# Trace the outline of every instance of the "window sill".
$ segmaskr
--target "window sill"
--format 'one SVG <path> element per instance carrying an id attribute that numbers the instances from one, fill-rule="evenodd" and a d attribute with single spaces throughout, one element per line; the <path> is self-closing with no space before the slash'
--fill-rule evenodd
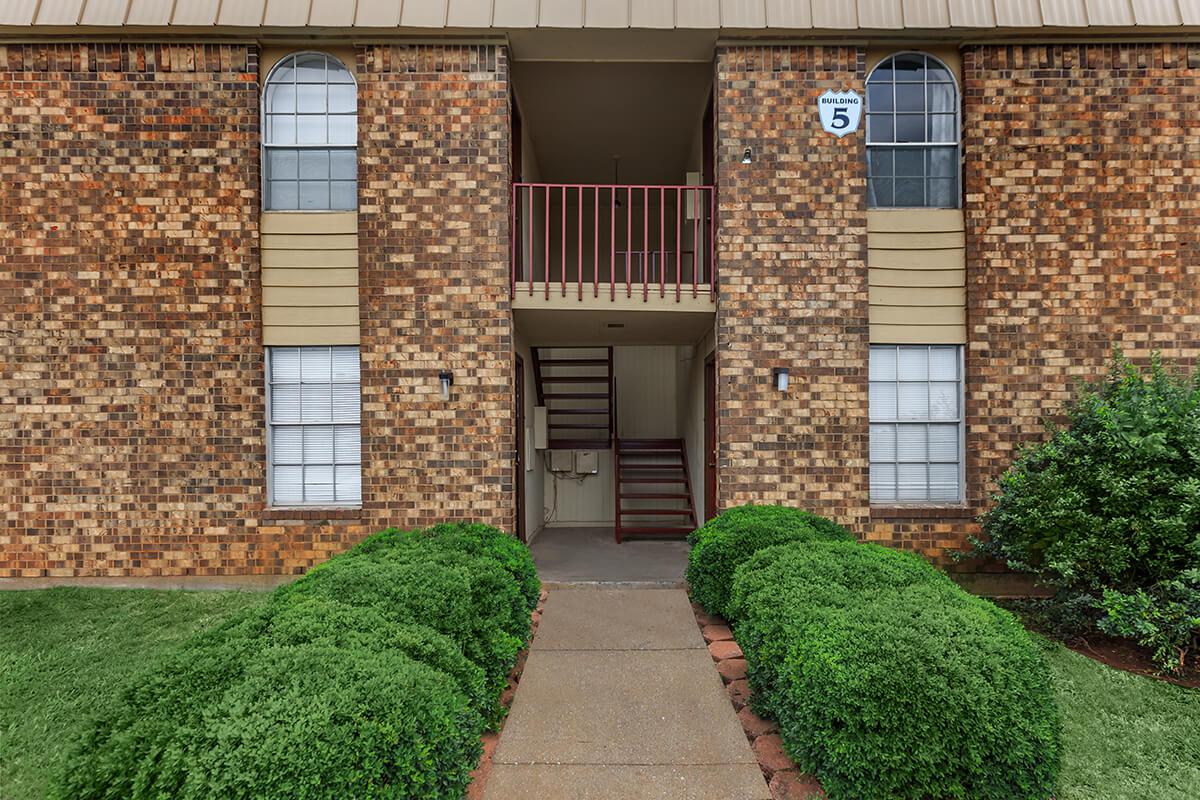
<path id="1" fill-rule="evenodd" d="M 969 519 L 973 517 L 972 510 L 964 504 L 915 504 L 911 505 L 871 505 L 870 510 L 871 520 L 935 519 Z"/>
<path id="2" fill-rule="evenodd" d="M 302 506 L 286 507 L 276 506 L 264 508 L 260 518 L 267 521 L 354 521 L 361 520 L 364 516 L 362 506 Z"/>

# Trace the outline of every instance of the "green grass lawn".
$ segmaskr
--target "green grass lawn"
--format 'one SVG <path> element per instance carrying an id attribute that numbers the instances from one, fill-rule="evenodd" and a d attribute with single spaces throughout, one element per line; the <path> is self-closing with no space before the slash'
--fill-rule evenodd
<path id="1" fill-rule="evenodd" d="M 165 650 L 198 630 L 215 625 L 238 610 L 265 601 L 267 594 L 251 592 L 198 592 L 59 588 L 50 590 L 0 591 L 0 799 L 21 800 L 44 797 L 74 738 L 84 731 L 88 714 L 112 701 L 125 679 L 153 662 Z"/>
<path id="2" fill-rule="evenodd" d="M 212 626 L 240 609 L 265 601 L 265 594 L 246 592 L 196 592 L 87 589 L 57 589 L 45 591 L 0 592 L 0 799 L 43 798 L 72 740 L 84 730 L 88 714 L 110 702 L 125 679 L 154 661 L 164 650 L 199 629 Z M 1064 727 L 1065 756 L 1058 800 L 1194 800 L 1200 796 L 1200 693 L 1109 668 L 1043 639 L 1053 674 Z"/>

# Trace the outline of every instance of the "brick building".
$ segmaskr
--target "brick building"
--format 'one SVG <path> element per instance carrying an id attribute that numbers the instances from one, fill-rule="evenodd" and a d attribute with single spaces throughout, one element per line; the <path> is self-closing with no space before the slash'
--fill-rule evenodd
<path id="1" fill-rule="evenodd" d="M 753 500 L 793 503 L 836 518 L 870 539 L 917 550 L 948 565 L 1014 452 L 1118 344 L 1136 359 L 1156 350 L 1186 362 L 1200 355 L 1200 7 L 1194 0 L 972 2 L 536 0 L 246 0 L 13 0 L 0 6 L 0 231 L 0 433 L 0 577 L 271 575 L 296 573 L 381 527 L 473 518 L 532 539 L 545 525 L 611 525 L 623 539 L 683 531 L 722 507 Z"/>

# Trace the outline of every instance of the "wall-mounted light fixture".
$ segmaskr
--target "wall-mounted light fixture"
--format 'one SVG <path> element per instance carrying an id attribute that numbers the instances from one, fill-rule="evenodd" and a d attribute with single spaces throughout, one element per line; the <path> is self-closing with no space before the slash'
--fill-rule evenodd
<path id="1" fill-rule="evenodd" d="M 453 384 L 453 372 L 446 370 L 439 372 L 439 377 L 441 400 L 445 402 L 450 400 L 450 388 Z"/>
<path id="2" fill-rule="evenodd" d="M 772 371 L 773 382 L 777 391 L 784 392 L 788 391 L 789 385 L 789 372 L 788 368 L 774 368 Z"/>
<path id="3" fill-rule="evenodd" d="M 753 155 L 752 151 L 750 147 L 746 147 L 743 153 L 741 161 L 742 164 L 751 164 L 753 160 Z"/>

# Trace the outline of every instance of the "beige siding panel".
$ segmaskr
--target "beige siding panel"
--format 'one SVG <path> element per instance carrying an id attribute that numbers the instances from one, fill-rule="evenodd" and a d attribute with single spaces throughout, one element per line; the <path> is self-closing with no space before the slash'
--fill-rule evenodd
<path id="1" fill-rule="evenodd" d="M 532 28 L 537 26 L 538 16 L 538 0 L 495 0 L 494 9 L 493 26 L 498 27 Z"/>
<path id="2" fill-rule="evenodd" d="M 1001 27 L 1041 27 L 1042 21 L 1039 0 L 996 0 L 995 11 L 997 24 Z"/>
<path id="3" fill-rule="evenodd" d="M 720 0 L 720 8 L 722 27 L 727 28 L 766 28 L 765 6 L 762 0 Z"/>
<path id="4" fill-rule="evenodd" d="M 939 250 L 873 250 L 868 243 L 868 262 L 871 268 L 945 270 L 962 269 L 965 261 L 965 252 L 962 248 Z"/>
<path id="5" fill-rule="evenodd" d="M 996 27 L 996 18 L 993 0 L 950 0 L 949 4 L 951 25 L 955 27 L 986 28 Z"/>
<path id="6" fill-rule="evenodd" d="M 82 9 L 82 0 L 42 0 L 41 6 L 37 9 L 36 24 L 41 25 L 75 25 L 79 20 Z"/>
<path id="7" fill-rule="evenodd" d="M 300 250 L 354 250 L 357 246 L 357 236 L 353 234 L 331 234 L 318 236 L 297 234 L 274 234 L 269 237 L 264 237 L 263 249 Z"/>
<path id="8" fill-rule="evenodd" d="M 325 286 L 358 286 L 358 268 L 269 268 L 264 265 L 262 272 L 262 285 L 280 287 L 304 287 L 316 285 Z"/>
<path id="9" fill-rule="evenodd" d="M 172 18 L 172 25 L 183 26 L 211 26 L 216 22 L 219 4 L 219 0 L 176 0 L 174 12 Z"/>
<path id="10" fill-rule="evenodd" d="M 354 325 L 340 326 L 292 326 L 280 325 L 264 327 L 264 345 L 271 346 L 334 345 L 356 345 L 360 343 L 357 321 Z"/>
<path id="11" fill-rule="evenodd" d="M 919 326 L 926 325 L 966 325 L 966 309 L 961 306 L 869 306 L 870 324 L 907 325 Z"/>
<path id="12" fill-rule="evenodd" d="M 359 0 L 357 5 L 355 25 L 361 27 L 394 27 L 399 24 L 400 8 L 400 0 Z"/>
<path id="13" fill-rule="evenodd" d="M 127 0 L 88 0 L 82 14 L 81 24 L 88 25 L 120 25 L 124 22 L 128 6 Z"/>
<path id="14" fill-rule="evenodd" d="M 869 327 L 871 344 L 966 344 L 966 323 L 959 325 L 896 325 L 871 323 Z"/>
<path id="15" fill-rule="evenodd" d="M 486 28 L 492 24 L 493 4 L 492 0 L 449 0 L 447 14 L 447 24 L 451 27 L 473 27 Z M 360 0 L 360 9 L 363 1 Z"/>
<path id="16" fill-rule="evenodd" d="M 412 27 L 440 28 L 445 26 L 447 17 L 447 5 L 446 0 L 404 0 L 401 11 L 401 25 Z"/>
<path id="17" fill-rule="evenodd" d="M 268 212 L 261 216 L 261 231 L 265 234 L 352 234 L 357 232 L 357 212 L 308 213 Z"/>
<path id="18" fill-rule="evenodd" d="M 266 285 L 264 280 L 263 307 L 294 307 L 298 308 L 309 307 L 357 307 L 358 299 L 358 290 L 356 286 L 344 287 L 327 286 L 322 283 L 298 287 L 279 287 Z M 323 271 L 312 271 L 313 274 L 320 275 Z"/>
<path id="19" fill-rule="evenodd" d="M 312 269 L 317 268 L 357 268 L 358 253 L 356 249 L 333 250 L 319 249 L 304 250 L 286 249 L 269 249 L 265 247 L 262 251 L 262 261 L 264 268 Z M 270 237 L 263 237 L 266 242 Z"/>
<path id="20" fill-rule="evenodd" d="M 36 3 L 29 0 L 0 0 L 0 25 L 29 25 L 33 23 L 37 8 Z"/>
<path id="21" fill-rule="evenodd" d="M 268 0 L 264 20 L 264 24 L 268 26 L 307 26 L 310 9 L 311 0 Z"/>
<path id="22" fill-rule="evenodd" d="M 889 29 L 902 29 L 905 25 L 905 14 L 901 4 L 892 0 L 858 0 L 858 24 L 864 28 Z"/>
<path id="23" fill-rule="evenodd" d="M 338 27 L 349 26 L 353 24 L 355 11 L 354 3 L 346 2 L 346 0 L 312 0 L 309 21 L 309 25 L 323 27 Z"/>
<path id="24" fill-rule="evenodd" d="M 917 307 L 929 306 L 964 307 L 966 302 L 965 286 L 936 288 L 890 287 L 871 285 L 869 292 L 869 302 L 871 306 L 894 306 Z"/>
<path id="25" fill-rule="evenodd" d="M 629 26 L 630 7 L 628 0 L 586 0 L 584 26 L 590 28 L 625 28 Z"/>
<path id="26" fill-rule="evenodd" d="M 859 26 L 856 3 L 845 0 L 812 0 L 812 10 L 813 24 L 815 28 L 842 29 L 857 29 Z"/>
<path id="27" fill-rule="evenodd" d="M 573 29 L 583 27 L 584 13 L 583 8 L 584 0 L 557 0 L 549 3 L 543 2 L 540 7 L 538 26 L 549 28 L 564 28 Z"/>
<path id="28" fill-rule="evenodd" d="M 1132 26 L 1136 23 L 1129 0 L 1085 0 L 1086 11 L 1090 24 L 1094 26 Z"/>
<path id="29" fill-rule="evenodd" d="M 914 287 L 948 288 L 965 286 L 965 269 L 946 269 L 936 270 L 914 269 L 895 269 L 872 267 L 869 271 L 869 287 Z"/>
<path id="30" fill-rule="evenodd" d="M 1200 0 L 1179 0 L 1179 7 L 1183 23 L 1186 25 L 1200 25 Z"/>
<path id="31" fill-rule="evenodd" d="M 685 0 L 685 2 L 677 2 L 675 11 L 676 27 L 681 28 L 708 29 L 720 27 L 720 13 L 719 0 Z"/>
<path id="32" fill-rule="evenodd" d="M 965 248 L 965 232 L 937 232 L 915 231 L 907 233 L 884 233 L 869 231 L 869 248 L 873 250 L 935 250 Z"/>
<path id="33" fill-rule="evenodd" d="M 354 306 L 310 307 L 280 307 L 263 306 L 263 326 L 290 326 L 295 327 L 318 326 L 343 326 L 358 325 L 358 308 Z"/>
<path id="34" fill-rule="evenodd" d="M 171 5 L 162 3 L 157 0 L 132 0 L 129 10 L 126 24 L 132 26 L 142 25 L 153 26 L 165 26 L 170 22 Z"/>
<path id="35" fill-rule="evenodd" d="M 1041 0 L 1043 22 L 1046 26 L 1065 27 L 1085 27 L 1088 23 L 1088 15 L 1083 0 Z"/>
<path id="36" fill-rule="evenodd" d="M 807 29 L 812 27 L 811 0 L 767 0 L 765 14 L 767 27 L 774 28 L 801 29 Z"/>
<path id="37" fill-rule="evenodd" d="M 265 0 L 238 0 L 238 2 L 222 2 L 218 19 L 219 25 L 257 27 L 261 25 L 265 8 Z"/>
<path id="38" fill-rule="evenodd" d="M 922 28 L 929 29 L 949 27 L 950 23 L 948 0 L 902 0 L 905 28 Z M 860 11 L 860 25 L 863 25 Z"/>
<path id="39" fill-rule="evenodd" d="M 1138 25 L 1147 26 L 1176 26 L 1182 24 L 1182 18 L 1177 0 L 1133 0 L 1132 4 L 1134 17 Z"/>
<path id="40" fill-rule="evenodd" d="M 868 231 L 872 233 L 907 233 L 915 231 L 934 232 L 942 232 L 965 231 L 964 215 L 962 209 L 905 209 L 903 210 L 868 210 Z"/>
<path id="41" fill-rule="evenodd" d="M 630 0 L 630 25 L 634 28 L 657 29 L 667 29 L 674 28 L 676 24 L 676 16 L 674 0 Z"/>

